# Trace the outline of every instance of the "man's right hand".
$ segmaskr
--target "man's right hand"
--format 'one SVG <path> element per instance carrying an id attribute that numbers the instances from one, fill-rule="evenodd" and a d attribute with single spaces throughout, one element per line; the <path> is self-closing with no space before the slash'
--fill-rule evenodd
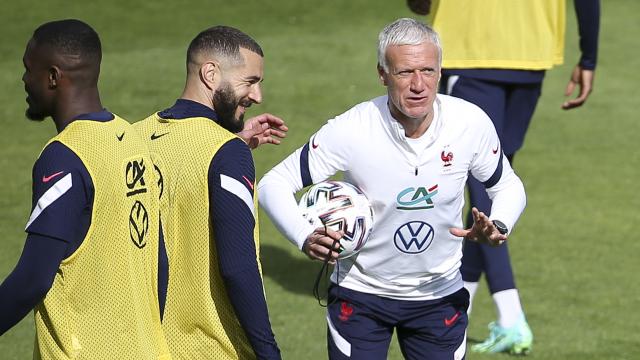
<path id="1" fill-rule="evenodd" d="M 310 258 L 315 260 L 326 261 L 329 256 L 329 264 L 335 264 L 339 254 L 340 245 L 339 240 L 343 237 L 344 233 L 341 231 L 335 231 L 331 229 L 323 227 L 318 227 L 306 239 L 302 249 L 305 254 Z"/>

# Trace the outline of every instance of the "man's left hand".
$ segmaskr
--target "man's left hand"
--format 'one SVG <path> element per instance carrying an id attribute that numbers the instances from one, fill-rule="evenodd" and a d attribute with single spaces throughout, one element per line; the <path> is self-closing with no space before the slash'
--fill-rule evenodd
<path id="1" fill-rule="evenodd" d="M 246 121 L 245 120 L 244 129 L 240 132 L 236 134 L 245 141 L 252 150 L 263 144 L 271 143 L 270 144 L 278 145 L 285 136 L 288 129 L 283 120 L 278 117 L 268 113 L 265 113 L 251 118 Z"/>
<path id="2" fill-rule="evenodd" d="M 507 236 L 500 233 L 491 220 L 485 214 L 474 207 L 472 209 L 472 213 L 474 221 L 473 226 L 469 229 L 451 228 L 450 233 L 456 236 L 465 238 L 469 240 L 494 246 L 500 245 L 507 240 Z"/>
<path id="3" fill-rule="evenodd" d="M 577 88 L 579 89 L 577 97 L 565 101 L 562 105 L 562 109 L 568 110 L 582 106 L 587 100 L 593 89 L 594 79 L 594 71 L 583 69 L 580 65 L 576 65 L 573 70 L 569 81 L 565 90 L 565 97 L 571 96 Z"/>

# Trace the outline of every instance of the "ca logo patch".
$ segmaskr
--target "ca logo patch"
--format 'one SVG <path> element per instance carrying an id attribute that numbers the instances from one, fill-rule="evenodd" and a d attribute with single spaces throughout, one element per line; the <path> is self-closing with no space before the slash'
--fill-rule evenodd
<path id="1" fill-rule="evenodd" d="M 394 244 L 399 251 L 409 254 L 417 254 L 426 250 L 432 243 L 434 236 L 434 228 L 429 224 L 422 221 L 412 221 L 402 225 L 401 227 L 397 229 L 394 235 Z"/>
<path id="2" fill-rule="evenodd" d="M 397 196 L 397 209 L 404 210 L 417 210 L 434 208 L 434 203 L 433 198 L 438 192 L 438 186 L 437 184 L 429 188 L 421 187 L 416 188 L 410 187 L 400 192 Z"/>
<path id="3" fill-rule="evenodd" d="M 144 193 L 147 191 L 145 182 L 144 175 L 146 168 L 144 163 L 144 159 L 128 161 L 125 172 L 125 177 L 127 188 L 130 190 L 126 193 L 127 197 L 135 195 L 140 193 Z"/>
<path id="4" fill-rule="evenodd" d="M 140 201 L 136 201 L 133 206 L 130 213 L 129 221 L 129 225 L 130 237 L 132 241 L 137 247 L 141 249 L 146 246 L 146 237 L 148 230 L 148 222 L 149 222 L 147 210 L 144 206 Z"/>

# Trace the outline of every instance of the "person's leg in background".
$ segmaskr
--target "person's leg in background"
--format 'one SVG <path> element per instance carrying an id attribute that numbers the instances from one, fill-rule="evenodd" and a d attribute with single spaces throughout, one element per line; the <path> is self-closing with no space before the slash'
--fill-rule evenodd
<path id="1" fill-rule="evenodd" d="M 462 272 L 463 280 L 472 300 L 478 287 L 481 274 L 485 272 L 498 317 L 497 322 L 490 324 L 491 334 L 487 340 L 472 347 L 472 351 L 487 352 L 509 351 L 517 353 L 525 353 L 530 351 L 532 336 L 523 312 L 510 261 L 507 243 L 497 247 L 466 241 L 463 248 Z M 540 84 L 511 84 L 464 77 L 458 77 L 446 82 L 448 93 L 453 96 L 460 97 L 481 107 L 493 121 L 501 141 L 503 150 L 510 162 L 521 145 L 540 93 Z M 470 204 L 489 215 L 491 207 L 491 202 L 482 183 L 470 176 L 468 182 Z M 468 213 L 467 224 L 472 221 L 470 212 Z M 502 336 L 506 329 L 510 336 Z"/>

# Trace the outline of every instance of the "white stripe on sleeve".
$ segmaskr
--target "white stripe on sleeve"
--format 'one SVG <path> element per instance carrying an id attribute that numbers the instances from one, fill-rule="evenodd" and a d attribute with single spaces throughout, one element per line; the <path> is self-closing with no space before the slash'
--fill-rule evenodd
<path id="1" fill-rule="evenodd" d="M 221 174 L 220 177 L 221 183 L 221 187 L 231 193 L 235 195 L 243 201 L 247 206 L 255 218 L 255 209 L 253 199 L 251 194 L 247 188 L 239 181 L 231 177 Z"/>
<path id="2" fill-rule="evenodd" d="M 40 197 L 37 202 L 26 225 L 25 230 L 33 223 L 44 210 L 68 191 L 72 186 L 72 177 L 71 172 L 59 180 Z"/>

